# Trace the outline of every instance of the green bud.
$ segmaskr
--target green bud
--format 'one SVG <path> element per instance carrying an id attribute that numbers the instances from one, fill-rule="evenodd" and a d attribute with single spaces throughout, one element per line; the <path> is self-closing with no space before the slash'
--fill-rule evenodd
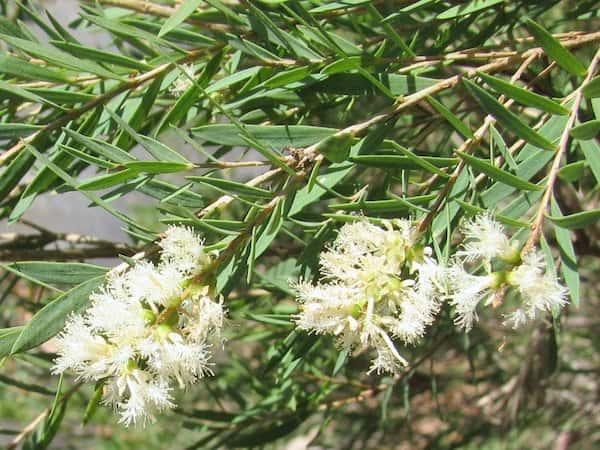
<path id="1" fill-rule="evenodd" d="M 145 324 L 149 325 L 153 324 L 156 320 L 156 315 L 152 310 L 143 308 L 142 312 L 142 316 Z"/>
<path id="2" fill-rule="evenodd" d="M 354 136 L 351 132 L 340 132 L 326 138 L 321 141 L 317 144 L 316 151 L 332 162 L 337 163 L 345 161 L 348 157 Z"/>
<path id="3" fill-rule="evenodd" d="M 504 252 L 499 257 L 500 260 L 505 263 L 514 266 L 521 264 L 522 261 L 520 253 L 520 250 L 515 247 L 516 246 L 512 246 Z"/>
<path id="4" fill-rule="evenodd" d="M 364 300 L 353 305 L 353 309 L 351 315 L 354 319 L 357 319 L 362 315 L 364 307 L 368 301 Z"/>
<path id="5" fill-rule="evenodd" d="M 139 368 L 139 367 L 136 360 L 132 358 L 128 360 L 125 366 L 125 370 L 126 372 L 130 372 L 134 370 Z"/>
<path id="6" fill-rule="evenodd" d="M 491 286 L 493 289 L 497 289 L 501 287 L 507 280 L 507 272 L 505 271 L 496 271 L 498 272 L 493 272 L 489 275 L 491 275 L 493 279 Z"/>
<path id="7" fill-rule="evenodd" d="M 164 340 L 173 330 L 173 328 L 170 324 L 164 323 L 159 325 L 156 329 L 156 334 L 160 340 Z"/>

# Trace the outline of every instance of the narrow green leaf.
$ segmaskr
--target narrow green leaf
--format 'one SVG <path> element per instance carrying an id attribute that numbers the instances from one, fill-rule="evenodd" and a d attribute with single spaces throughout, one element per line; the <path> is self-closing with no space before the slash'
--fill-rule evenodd
<path id="1" fill-rule="evenodd" d="M 548 56 L 554 60 L 561 67 L 574 75 L 583 76 L 586 74 L 587 70 L 579 60 L 546 30 L 541 26 L 529 18 L 526 21 L 527 27 L 539 45 L 544 49 Z"/>
<path id="2" fill-rule="evenodd" d="M 84 103 L 94 99 L 95 97 L 93 94 L 71 91 L 65 89 L 55 88 L 27 88 L 28 92 L 36 95 L 46 100 L 47 102 L 51 102 L 62 105 L 72 105 L 80 103 Z"/>
<path id="3" fill-rule="evenodd" d="M 110 161 L 114 161 L 116 163 L 123 163 L 136 160 L 136 159 L 120 148 L 98 139 L 89 137 L 72 130 L 65 129 L 64 132 L 74 140 L 96 154 L 105 157 Z"/>
<path id="4" fill-rule="evenodd" d="M 478 76 L 482 79 L 496 91 L 509 97 L 521 104 L 534 107 L 551 114 L 565 115 L 569 113 L 568 109 L 551 99 L 547 97 L 534 93 L 497 77 L 481 72 L 477 72 Z"/>
<path id="5" fill-rule="evenodd" d="M 423 166 L 415 163 L 414 158 L 409 158 L 408 156 L 390 155 L 363 155 L 350 158 L 350 161 L 367 166 L 385 168 L 410 169 L 414 169 L 423 168 Z M 459 163 L 460 159 L 458 158 L 441 157 L 419 156 L 420 159 L 438 168 L 451 167 Z"/>
<path id="6" fill-rule="evenodd" d="M 325 74 L 346 73 L 351 70 L 358 69 L 361 65 L 361 56 L 353 56 L 338 60 L 324 67 L 321 71 L 321 73 Z"/>
<path id="7" fill-rule="evenodd" d="M 404 155 L 411 160 L 417 165 L 424 169 L 436 174 L 444 178 L 448 178 L 448 175 L 433 164 L 432 164 L 425 159 L 415 154 L 409 150 L 400 145 L 393 141 L 387 140 L 383 143 L 390 146 L 396 151 Z"/>
<path id="8" fill-rule="evenodd" d="M 560 179 L 571 183 L 580 180 L 585 175 L 585 170 L 588 166 L 587 161 L 579 161 L 565 165 L 559 170 L 558 175 Z"/>
<path id="9" fill-rule="evenodd" d="M 504 0 L 472 0 L 466 4 L 462 3 L 452 7 L 442 12 L 437 15 L 436 19 L 441 20 L 445 20 L 452 19 L 460 17 L 477 12 L 487 9 L 491 8 L 493 6 L 504 2 Z"/>
<path id="10" fill-rule="evenodd" d="M 560 269 L 562 273 L 574 306 L 579 308 L 580 300 L 580 282 L 577 259 L 570 230 L 555 225 L 554 230 L 559 249 L 562 264 Z M 562 217 L 562 212 L 554 198 L 551 198 L 550 211 L 554 217 Z"/>
<path id="11" fill-rule="evenodd" d="M 144 71 L 152 69 L 153 67 L 139 60 L 122 55 L 93 48 L 88 47 L 70 42 L 56 41 L 50 41 L 51 44 L 79 58 L 85 58 L 94 61 L 116 65 L 122 67 Z"/>
<path id="12" fill-rule="evenodd" d="M 124 163 L 123 165 L 137 173 L 143 172 L 152 174 L 169 173 L 173 173 L 193 169 L 193 164 L 180 163 L 176 162 L 158 161 L 133 161 Z"/>
<path id="13" fill-rule="evenodd" d="M 61 107 L 55 103 L 26 89 L 14 85 L 4 81 L 0 80 L 0 92 L 5 92 L 11 95 L 17 96 L 36 103 L 45 104 L 61 109 Z"/>
<path id="14" fill-rule="evenodd" d="M 175 204 L 183 207 L 187 207 L 196 209 L 204 207 L 206 203 L 203 196 L 197 193 L 189 191 L 181 192 L 175 197 L 172 196 L 181 189 L 179 186 L 173 185 L 164 181 L 154 179 L 150 179 L 149 181 L 136 188 L 138 191 L 161 201 L 169 196 L 172 199 L 165 203 Z"/>
<path id="15" fill-rule="evenodd" d="M 597 223 L 600 218 L 600 209 L 594 209 L 592 210 L 584 211 L 565 216 L 547 216 L 547 218 L 560 227 L 568 229 L 575 229 L 584 228 L 589 225 Z"/>
<path id="16" fill-rule="evenodd" d="M 261 226 L 257 232 L 257 237 L 254 252 L 254 257 L 259 258 L 269 247 L 279 233 L 283 224 L 284 214 L 284 201 L 280 199 L 272 211 L 268 220 L 265 224 Z"/>
<path id="17" fill-rule="evenodd" d="M 579 145 L 589 165 L 590 169 L 594 175 L 596 181 L 600 186 L 600 146 L 597 141 L 593 140 L 588 140 L 586 141 L 579 141 Z"/>
<path id="18" fill-rule="evenodd" d="M 488 114 L 492 115 L 506 128 L 519 137 L 543 149 L 553 151 L 555 150 L 555 145 L 544 137 L 539 134 L 521 121 L 520 118 L 500 104 L 495 98 L 479 86 L 468 79 L 463 78 L 463 82 L 471 94 Z"/>
<path id="19" fill-rule="evenodd" d="M 543 190 L 543 187 L 532 183 L 509 173 L 490 164 L 488 161 L 477 158 L 460 151 L 455 151 L 459 156 L 464 159 L 467 164 L 486 174 L 490 178 L 518 189 L 533 191 Z"/>
<path id="20" fill-rule="evenodd" d="M 585 97 L 590 98 L 595 98 L 600 97 L 600 76 L 596 76 L 583 87 L 582 92 Z"/>
<path id="21" fill-rule="evenodd" d="M 179 6 L 173 15 L 168 18 L 164 23 L 161 28 L 158 34 L 158 37 L 162 37 L 168 33 L 173 29 L 186 20 L 201 4 L 203 0 L 184 0 Z"/>
<path id="22" fill-rule="evenodd" d="M 0 329 L 0 358 L 4 358 L 10 354 L 16 340 L 22 332 L 23 328 L 22 326 Z"/>
<path id="23" fill-rule="evenodd" d="M 171 41 L 186 42 L 184 43 L 192 44 L 196 47 L 211 47 L 216 45 L 216 41 L 212 38 L 206 35 L 201 34 L 201 28 L 198 32 L 192 31 L 198 29 L 197 27 L 192 28 L 182 25 L 171 30 L 167 35 L 168 40 Z M 147 31 L 156 36 L 160 30 L 162 23 L 145 20 L 140 16 L 129 16 L 120 22 L 135 29 L 139 29 Z"/>
<path id="24" fill-rule="evenodd" d="M 307 66 L 295 68 L 278 73 L 274 75 L 263 83 L 265 87 L 274 88 L 284 86 L 294 82 L 302 80 L 311 74 L 311 68 Z"/>
<path id="25" fill-rule="evenodd" d="M 192 76 L 180 68 L 181 73 L 180 77 L 189 77 L 188 80 L 191 84 L 189 88 L 180 96 L 172 107 L 157 126 L 155 135 L 159 134 L 166 129 L 167 125 L 171 123 L 176 124 L 184 119 L 193 105 L 198 101 L 201 90 L 206 87 L 221 68 L 221 64 L 224 54 L 223 52 L 219 52 L 211 58 L 205 66 L 197 79 Z"/>
<path id="26" fill-rule="evenodd" d="M 104 276 L 100 276 L 91 279 L 75 287 L 61 295 L 49 303 L 36 313 L 33 317 L 23 328 L 20 334 L 14 343 L 10 353 L 13 354 L 20 353 L 35 347 L 45 342 L 54 336 L 62 329 L 69 314 L 77 312 L 86 307 L 89 302 L 89 296 L 95 290 L 104 282 Z"/>
<path id="27" fill-rule="evenodd" d="M 27 136 L 43 127 L 39 125 L 24 124 L 17 123 L 0 123 L 0 139 L 12 139 Z"/>
<path id="28" fill-rule="evenodd" d="M 127 120 L 132 129 L 140 129 L 142 125 L 146 120 L 155 104 L 156 99 L 160 92 L 164 76 L 162 75 L 155 79 L 147 88 L 140 102 L 132 116 L 127 118 Z M 134 139 L 124 130 L 122 130 L 115 144 L 117 148 L 128 149 L 130 146 Z"/>
<path id="29" fill-rule="evenodd" d="M 138 172 L 130 169 L 125 169 L 117 172 L 101 175 L 87 179 L 75 187 L 79 190 L 85 191 L 105 189 L 122 183 L 131 179 L 138 175 Z"/>
<path id="30" fill-rule="evenodd" d="M 89 154 L 84 151 L 65 145 L 60 144 L 59 148 L 74 158 L 78 158 L 83 161 L 94 166 L 107 169 L 114 169 L 116 165 L 115 163 L 106 160 Z"/>
<path id="31" fill-rule="evenodd" d="M 462 135 L 467 138 L 473 137 L 473 134 L 469 127 L 445 106 L 434 98 L 428 95 L 427 101 Z"/>
<path id="32" fill-rule="evenodd" d="M 339 373 L 344 366 L 345 363 L 350 352 L 351 351 L 347 348 L 343 348 L 339 353 L 333 370 L 332 375 L 334 378 Z"/>
<path id="33" fill-rule="evenodd" d="M 118 124 L 124 130 L 141 146 L 158 161 L 164 161 L 188 164 L 188 160 L 176 151 L 157 140 L 142 134 L 138 134 L 126 121 L 124 121 L 118 114 L 107 108 L 105 109 Z"/>
<path id="34" fill-rule="evenodd" d="M 0 35 L 0 39 L 15 47 L 52 64 L 79 72 L 83 71 L 97 75 L 104 78 L 121 80 L 124 81 L 123 77 L 117 74 L 111 72 L 96 63 L 78 58 L 64 52 L 48 47 L 44 47 L 33 42 L 22 39 L 4 35 Z"/>
<path id="35" fill-rule="evenodd" d="M 82 421 L 85 426 L 93 417 L 97 409 L 101 402 L 104 390 L 105 381 L 98 381 L 95 386 L 94 392 L 87 405 L 85 410 L 83 419 Z"/>
<path id="36" fill-rule="evenodd" d="M 101 276 L 107 272 L 107 268 L 90 264 L 80 263 L 39 262 L 39 261 L 27 261 L 8 264 L 2 264 L 2 267 L 22 277 L 40 284 L 58 284 L 60 285 L 69 284 L 73 285 L 83 283 L 91 278 Z"/>
<path id="37" fill-rule="evenodd" d="M 425 205 L 435 198 L 436 194 L 427 195 L 403 198 L 398 199 L 382 200 L 363 201 L 348 203 L 333 204 L 328 206 L 332 209 L 347 211 L 360 211 L 371 214 L 379 213 L 380 214 L 387 213 L 402 214 L 407 212 L 414 208 L 413 204 L 416 205 Z"/>
<path id="38" fill-rule="evenodd" d="M 270 191 L 260 188 L 233 181 L 205 176 L 188 176 L 186 179 L 196 182 L 213 186 L 226 191 L 232 193 L 245 197 L 255 199 L 269 199 L 273 197 L 273 195 Z"/>
<path id="39" fill-rule="evenodd" d="M 63 82 L 68 80 L 68 76 L 62 71 L 57 70 L 31 63 L 22 59 L 7 55 L 0 55 L 0 73 L 11 75 L 23 79 L 29 79 L 37 81 L 43 80 L 48 81 L 56 81 Z"/>
<path id="40" fill-rule="evenodd" d="M 335 129 L 300 125 L 279 126 L 244 125 L 248 132 L 263 144 L 282 152 L 287 147 L 302 148 L 316 143 L 329 136 L 334 134 L 337 130 Z M 216 124 L 203 126 L 192 129 L 193 135 L 207 141 L 222 145 L 235 146 L 243 146 L 248 144 L 241 137 L 238 128 L 232 124 Z"/>
<path id="41" fill-rule="evenodd" d="M 0 176 L 0 199 L 6 198 L 9 194 L 20 181 L 22 178 L 32 166 L 35 160 L 30 154 L 23 152 L 13 159 Z"/>
<path id="42" fill-rule="evenodd" d="M 600 134 L 600 120 L 596 119 L 585 122 L 571 129 L 571 136 L 576 139 L 581 140 L 589 140 L 593 139 Z"/>

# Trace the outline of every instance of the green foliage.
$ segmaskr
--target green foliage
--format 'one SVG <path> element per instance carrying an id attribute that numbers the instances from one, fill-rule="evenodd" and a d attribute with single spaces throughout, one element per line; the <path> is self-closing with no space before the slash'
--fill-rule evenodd
<path id="1" fill-rule="evenodd" d="M 68 25 L 43 10 L 44 2 L 0 2 L 0 220 L 32 226 L 35 234 L 0 234 L 0 301 L 5 309 L 0 322 L 0 356 L 9 375 L 0 388 L 48 395 L 48 389 L 16 376 L 47 373 L 55 349 L 51 343 L 69 315 L 83 309 L 110 269 L 124 270 L 142 256 L 156 258 L 158 237 L 168 224 L 188 224 L 204 236 L 208 248 L 221 254 L 209 273 L 229 312 L 226 353 L 218 356 L 214 375 L 178 399 L 179 408 L 152 425 L 161 432 L 117 431 L 116 448 L 162 448 L 171 439 L 183 448 L 272 448 L 299 437 L 329 448 L 392 448 L 401 440 L 412 448 L 495 448 L 499 423 L 549 423 L 585 433 L 591 424 L 562 416 L 580 407 L 535 409 L 543 390 L 577 370 L 561 346 L 570 346 L 591 360 L 577 340 L 589 337 L 558 316 L 527 332 L 506 332 L 490 314 L 466 337 L 453 327 L 453 311 L 447 304 L 423 342 L 405 350 L 411 366 L 394 377 L 366 375 L 368 356 L 339 351 L 333 339 L 302 333 L 293 326 L 297 307 L 290 281 L 319 279 L 318 253 L 330 243 L 340 225 L 361 215 L 374 220 L 411 217 L 439 259 L 447 259 L 460 244 L 459 223 L 476 213 L 489 211 L 525 244 L 540 247 L 569 290 L 574 314 L 585 315 L 598 279 L 585 266 L 598 270 L 598 184 L 600 180 L 600 63 L 597 2 L 539 2 L 488 0 L 456 2 L 438 0 L 404 1 L 100 1 L 80 1 L 79 18 Z M 99 402 L 102 386 L 84 386 L 66 376 L 53 404 L 41 406 L 43 417 L 20 438 L 23 448 L 49 448 L 56 434 L 83 421 L 88 428 L 106 422 L 119 429 Z M 72 233 L 68 218 L 64 230 L 52 231 L 27 219 L 50 196 L 78 196 L 118 222 L 128 237 L 125 243 Z M 101 33 L 108 43 L 99 49 L 79 38 L 81 32 Z M 516 425 L 511 432 L 524 448 L 538 443 Z M 559 346 L 551 356 L 537 350 L 540 338 Z M 151 205 L 149 219 L 127 205 L 143 203 Z M 488 402 L 484 412 L 474 410 L 475 390 Z M 94 258 L 113 258 L 99 266 Z"/>

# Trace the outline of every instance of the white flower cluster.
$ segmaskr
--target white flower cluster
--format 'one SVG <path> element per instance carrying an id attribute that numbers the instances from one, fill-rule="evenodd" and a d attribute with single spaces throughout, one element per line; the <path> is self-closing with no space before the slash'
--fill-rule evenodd
<path id="1" fill-rule="evenodd" d="M 447 270 L 447 284 L 449 301 L 455 307 L 457 315 L 455 323 L 468 332 L 477 318 L 477 308 L 480 303 L 496 305 L 509 289 L 517 293 L 521 303 L 516 309 L 506 316 L 505 324 L 511 325 L 515 328 L 535 319 L 541 313 L 559 309 L 567 303 L 567 289 L 559 283 L 554 274 L 546 271 L 543 257 L 537 249 L 531 250 L 521 258 L 516 242 L 511 242 L 504 232 L 502 225 L 488 215 L 479 215 L 466 223 L 463 230 L 466 240 L 462 250 L 457 253 L 454 265 Z M 464 266 L 476 262 L 482 263 L 486 273 L 482 275 L 473 275 L 466 270 Z"/>
<path id="2" fill-rule="evenodd" d="M 302 310 L 296 318 L 297 326 L 301 329 L 320 334 L 331 334 L 337 336 L 342 347 L 349 349 L 373 348 L 377 356 L 373 359 L 370 371 L 382 371 L 395 372 L 407 362 L 399 353 L 393 341 L 394 337 L 406 344 L 414 344 L 423 336 L 428 325 L 432 323 L 440 307 L 443 270 L 431 256 L 431 249 L 418 245 L 416 228 L 407 220 L 384 221 L 385 228 L 374 225 L 363 219 L 343 226 L 331 248 L 321 254 L 320 261 L 324 276 L 323 280 L 315 285 L 305 282 L 298 283 L 295 287 Z"/>
<path id="3" fill-rule="evenodd" d="M 161 259 L 158 265 L 143 260 L 126 272 L 109 276 L 104 287 L 91 295 L 91 306 L 83 313 L 70 316 L 64 330 L 58 337 L 58 353 L 53 370 L 57 374 L 69 370 L 75 372 L 83 381 L 97 381 L 103 383 L 104 403 L 112 406 L 120 415 L 120 421 L 126 425 L 153 421 L 155 413 L 175 406 L 171 393 L 175 383 L 181 388 L 185 388 L 209 372 L 210 345 L 222 342 L 221 334 L 224 318 L 223 302 L 211 298 L 209 287 L 196 285 L 191 279 L 211 262 L 200 240 L 190 229 L 183 227 L 170 227 L 160 242 L 162 249 Z"/>
<path id="4" fill-rule="evenodd" d="M 180 75 L 174 80 L 169 89 L 170 93 L 175 97 L 179 97 L 183 94 L 192 86 L 195 75 L 195 67 L 191 64 L 184 64 L 179 68 Z"/>

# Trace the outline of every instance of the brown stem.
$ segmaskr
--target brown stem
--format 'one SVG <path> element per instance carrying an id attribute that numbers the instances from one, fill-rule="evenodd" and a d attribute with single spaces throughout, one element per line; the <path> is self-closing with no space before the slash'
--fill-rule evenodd
<path id="1" fill-rule="evenodd" d="M 582 83 L 574 93 L 573 102 L 565 128 L 561 135 L 555 156 L 551 167 L 548 173 L 546 185 L 544 193 L 537 210 L 534 221 L 531 226 L 532 232 L 522 250 L 522 255 L 524 255 L 533 249 L 538 242 L 541 235 L 546 211 L 552 197 L 562 159 L 567 152 L 570 136 L 570 132 L 574 125 L 577 118 L 577 115 L 583 96 L 582 90 L 585 86 L 592 78 L 595 72 L 600 59 L 600 50 L 598 50 L 595 55 L 588 69 L 587 75 Z"/>
<path id="2" fill-rule="evenodd" d="M 465 166 L 465 160 L 461 159 L 442 190 L 438 195 L 434 204 L 431 208 L 429 213 L 420 221 L 417 228 L 420 233 L 426 230 L 447 198 L 460 174 Z M 469 152 L 480 143 L 490 127 L 497 121 L 492 115 L 487 115 L 484 120 L 483 124 L 477 129 L 472 138 L 470 138 L 461 145 L 458 150 L 465 153 Z M 513 82 L 519 79 L 530 64 L 534 62 L 540 55 L 536 53 L 532 53 L 521 65 L 511 78 Z M 514 102 L 510 98 L 504 105 L 508 107 Z M 504 95 L 499 98 L 500 103 L 504 101 Z"/>

